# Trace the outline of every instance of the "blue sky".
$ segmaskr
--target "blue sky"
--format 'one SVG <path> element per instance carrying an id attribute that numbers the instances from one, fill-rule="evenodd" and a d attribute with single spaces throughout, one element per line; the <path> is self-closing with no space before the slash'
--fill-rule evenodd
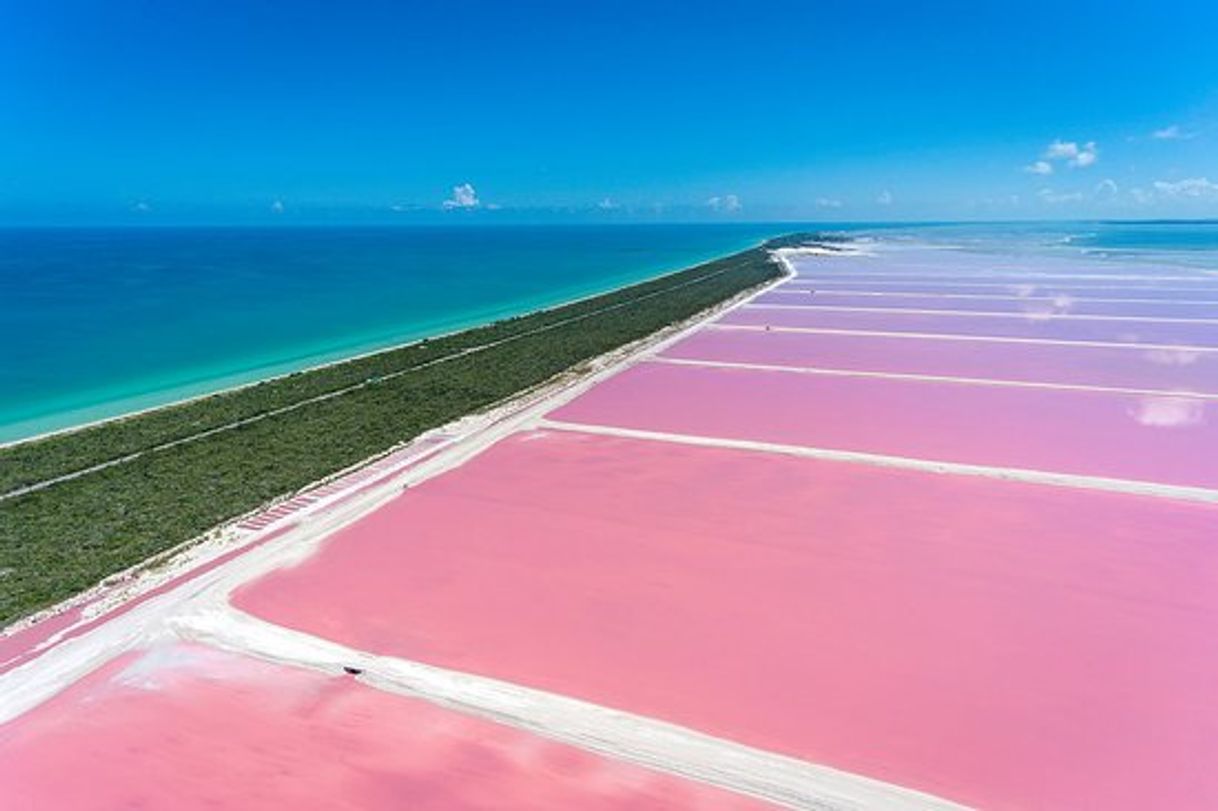
<path id="1" fill-rule="evenodd" d="M 435 222 L 774 219 L 843 220 L 1218 216 L 1218 2 L 1097 3 L 631 2 L 177 2 L 0 0 L 0 223 L 227 222 Z"/>

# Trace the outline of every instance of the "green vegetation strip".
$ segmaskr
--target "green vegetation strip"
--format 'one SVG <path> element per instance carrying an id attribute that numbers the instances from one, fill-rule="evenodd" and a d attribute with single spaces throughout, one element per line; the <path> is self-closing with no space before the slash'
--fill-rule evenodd
<path id="1" fill-rule="evenodd" d="M 0 449 L 0 550 L 0 625 L 81 592 L 106 577 L 184 542 L 229 519 L 452 420 L 539 385 L 585 361 L 677 322 L 781 274 L 765 248 L 757 248 L 644 283 L 567 305 L 72 432 Z"/>

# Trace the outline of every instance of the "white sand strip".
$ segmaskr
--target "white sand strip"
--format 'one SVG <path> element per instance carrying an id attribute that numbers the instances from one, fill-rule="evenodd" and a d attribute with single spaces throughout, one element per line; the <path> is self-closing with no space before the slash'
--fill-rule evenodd
<path id="1" fill-rule="evenodd" d="M 421 698 L 617 759 L 682 776 L 792 808 L 829 810 L 889 809 L 915 811 L 964 808 L 946 800 L 846 772 L 754 748 L 666 722 L 519 685 L 388 656 L 378 656 L 266 622 L 218 604 L 207 609 L 175 617 L 170 623 L 177 637 L 280 663 L 342 675 L 344 666 L 361 669 L 360 680 L 378 689 Z"/>
<path id="2" fill-rule="evenodd" d="M 1167 396 L 1205 400 L 1218 399 L 1218 392 L 1202 393 L 1187 391 L 1112 387 L 1095 385 L 933 375 L 798 366 L 655 356 L 647 361 L 678 365 L 717 368 L 723 368 L 855 378 L 873 378 L 904 381 L 914 381 L 966 385 L 974 385 L 1071 391 L 1083 391 L 1140 396 Z"/>
<path id="3" fill-rule="evenodd" d="M 920 459 L 863 452 L 818 448 L 761 441 L 733 439 L 542 419 L 538 423 L 539 428 L 696 446 L 779 454 L 831 461 L 865 464 L 880 467 L 914 470 L 938 474 L 974 476 L 1035 484 L 1148 496 L 1207 503 L 1218 503 L 1218 490 L 1195 487 L 1024 469 Z"/>
<path id="4" fill-rule="evenodd" d="M 717 322 L 705 325 L 707 329 L 797 333 L 930 340 L 962 341 L 1105 348 L 1150 351 L 1218 352 L 1218 346 L 1116 342 L 1018 337 L 892 331 L 814 327 L 770 326 L 764 325 L 734 324 Z"/>

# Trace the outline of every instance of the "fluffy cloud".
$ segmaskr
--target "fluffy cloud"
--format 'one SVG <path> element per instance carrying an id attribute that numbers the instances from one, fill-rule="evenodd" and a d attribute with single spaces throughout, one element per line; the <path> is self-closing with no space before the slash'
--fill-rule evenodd
<path id="1" fill-rule="evenodd" d="M 1174 181 L 1154 181 L 1153 186 L 1155 191 L 1162 196 L 1173 198 L 1204 199 L 1213 199 L 1218 198 L 1218 183 L 1213 183 L 1205 177 L 1197 177 Z"/>
<path id="2" fill-rule="evenodd" d="M 1024 167 L 1024 171 L 1031 174 L 1045 176 L 1053 174 L 1053 168 L 1052 164 L 1045 160 L 1037 160 Z"/>
<path id="3" fill-rule="evenodd" d="M 1154 130 L 1150 135 L 1151 138 L 1157 140 L 1186 140 L 1194 137 L 1195 133 L 1186 132 L 1182 130 L 1180 126 L 1173 124 L 1160 129 Z"/>
<path id="4" fill-rule="evenodd" d="M 477 208 L 480 204 L 476 191 L 471 183 L 464 183 L 452 188 L 452 197 L 442 202 L 442 208 L 446 210 L 459 209 L 468 209 Z"/>
<path id="5" fill-rule="evenodd" d="M 713 196 L 707 199 L 706 206 L 716 211 L 733 212 L 741 211 L 742 205 L 737 195 L 733 194 L 728 194 L 721 196 Z"/>
<path id="6" fill-rule="evenodd" d="M 821 197 L 815 200 L 816 207 L 824 209 L 839 209 L 843 206 L 842 201 L 836 199 Z"/>
<path id="7" fill-rule="evenodd" d="M 1069 162 L 1071 166 L 1082 168 L 1092 165 L 1098 160 L 1098 154 L 1093 143 L 1089 143 L 1085 149 Z"/>
<path id="8" fill-rule="evenodd" d="M 876 200 L 877 204 L 884 206 L 890 206 L 893 202 L 893 193 L 889 190 L 885 189 L 877 196 Z"/>
<path id="9" fill-rule="evenodd" d="M 1043 156 L 1048 159 L 1066 159 L 1074 157 L 1078 154 L 1078 146 L 1076 142 L 1065 142 L 1058 140 L 1054 140 L 1046 149 Z"/>
<path id="10" fill-rule="evenodd" d="M 1059 160 L 1074 168 L 1083 168 L 1093 165 L 1098 159 L 1098 148 L 1096 142 L 1090 141 L 1081 145 L 1073 141 L 1068 142 L 1056 140 L 1048 145 L 1042 156 L 1042 160 L 1036 163 Z"/>

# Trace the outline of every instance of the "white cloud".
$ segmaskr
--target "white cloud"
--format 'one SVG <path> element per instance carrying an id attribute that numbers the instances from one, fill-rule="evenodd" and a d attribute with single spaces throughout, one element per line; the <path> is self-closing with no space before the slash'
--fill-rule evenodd
<path id="1" fill-rule="evenodd" d="M 1157 140 L 1186 140 L 1195 137 L 1195 133 L 1187 132 L 1183 131 L 1179 125 L 1173 124 L 1153 131 L 1150 135 L 1151 138 Z"/>
<path id="2" fill-rule="evenodd" d="M 442 202 L 442 206 L 445 210 L 460 209 L 468 209 L 477 208 L 480 204 L 476 191 L 471 183 L 464 183 L 452 188 L 452 197 Z"/>
<path id="3" fill-rule="evenodd" d="M 1055 140 L 1045 149 L 1044 156 L 1047 159 L 1068 159 L 1076 157 L 1080 151 L 1077 142 L 1064 142 L 1060 140 Z"/>
<path id="4" fill-rule="evenodd" d="M 815 200 L 816 207 L 824 209 L 839 209 L 843 206 L 842 201 L 836 199 L 821 197 Z"/>
<path id="5" fill-rule="evenodd" d="M 1067 142 L 1059 140 L 1055 140 L 1046 147 L 1041 160 L 1031 165 L 1033 166 L 1050 161 L 1059 160 L 1074 168 L 1083 168 L 1093 165 L 1098 159 L 1098 148 L 1096 142 L 1090 141 L 1080 145 L 1073 141 Z M 1048 174 L 1048 172 L 1035 172 L 1039 174 Z"/>
<path id="6" fill-rule="evenodd" d="M 877 204 L 884 206 L 890 206 L 893 202 L 893 193 L 889 190 L 885 189 L 877 196 L 876 200 Z"/>
<path id="7" fill-rule="evenodd" d="M 1116 197 L 1119 192 L 1119 185 L 1113 180 L 1110 178 L 1100 181 L 1096 186 L 1094 192 L 1096 198 L 1102 200 L 1110 200 Z"/>
<path id="8" fill-rule="evenodd" d="M 1088 142 L 1079 152 L 1074 158 L 1069 161 L 1070 165 L 1077 168 L 1084 168 L 1093 165 L 1098 159 L 1098 151 L 1095 142 Z"/>
<path id="9" fill-rule="evenodd" d="M 1155 191 L 1164 196 L 1175 198 L 1206 199 L 1218 198 L 1218 184 L 1211 182 L 1205 177 L 1194 177 L 1172 182 L 1166 181 L 1154 181 L 1153 186 Z"/>
<path id="10" fill-rule="evenodd" d="M 1042 202 L 1052 205 L 1079 202 L 1083 200 L 1084 195 L 1080 192 L 1057 192 L 1048 188 L 1043 188 L 1038 192 L 1038 196 Z"/>
<path id="11" fill-rule="evenodd" d="M 1045 160 L 1037 160 L 1024 167 L 1024 171 L 1031 174 L 1045 176 L 1053 174 L 1053 168 L 1052 164 Z"/>
<path id="12" fill-rule="evenodd" d="M 721 196 L 713 196 L 707 199 L 706 205 L 713 210 L 717 211 L 732 212 L 736 212 L 742 210 L 742 205 L 737 195 L 733 194 L 729 194 Z"/>
<path id="13" fill-rule="evenodd" d="M 619 204 L 607 196 L 596 205 L 599 209 L 607 211 L 614 210 L 621 208 Z"/>
<path id="14" fill-rule="evenodd" d="M 270 209 L 273 213 L 280 214 L 284 212 L 285 207 L 282 201 L 277 199 L 270 204 Z"/>

